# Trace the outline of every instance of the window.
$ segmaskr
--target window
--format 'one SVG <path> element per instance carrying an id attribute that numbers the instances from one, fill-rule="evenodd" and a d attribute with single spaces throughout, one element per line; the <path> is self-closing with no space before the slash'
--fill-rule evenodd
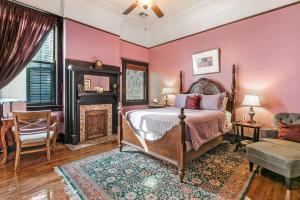
<path id="1" fill-rule="evenodd" d="M 141 62 L 124 59 L 122 59 L 123 67 L 122 71 L 123 75 L 122 76 L 123 80 L 122 85 L 123 83 L 123 90 L 122 97 L 123 105 L 139 105 L 148 104 L 148 63 Z"/>
<path id="2" fill-rule="evenodd" d="M 32 105 L 39 104 L 39 105 L 46 104 L 55 104 L 56 85 L 56 74 L 55 51 L 55 28 L 49 34 L 41 47 L 34 57 L 28 65 L 26 69 L 27 79 L 27 103 Z"/>
<path id="3" fill-rule="evenodd" d="M 63 91 L 62 89 L 63 85 L 63 51 L 62 47 L 63 41 L 63 21 L 61 17 L 57 23 L 53 30 L 49 32 L 49 33 L 43 44 L 29 63 L 10 83 L 3 88 L 0 89 L 0 98 L 4 99 L 9 98 L 17 99 L 21 101 L 26 101 L 28 110 L 43 110 L 47 109 L 56 110 L 61 110 Z"/>

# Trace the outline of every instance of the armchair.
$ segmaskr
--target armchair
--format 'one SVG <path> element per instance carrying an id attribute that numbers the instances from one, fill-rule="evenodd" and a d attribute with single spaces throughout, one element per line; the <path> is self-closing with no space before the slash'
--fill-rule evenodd
<path id="1" fill-rule="evenodd" d="M 262 142 L 264 138 L 268 138 L 277 139 L 278 137 L 278 132 L 276 127 L 278 122 L 284 122 L 284 123 L 293 125 L 294 124 L 300 124 L 300 113 L 279 113 L 274 116 L 274 122 L 275 128 L 266 128 L 261 130 L 260 139 Z"/>
<path id="2" fill-rule="evenodd" d="M 15 127 L 15 134 L 14 132 L 16 143 L 16 151 L 15 166 L 15 170 L 17 170 L 20 162 L 20 156 L 24 154 L 46 151 L 47 153 L 47 160 L 50 161 L 50 149 L 51 141 L 53 138 L 54 132 L 50 131 L 51 111 L 36 111 L 32 112 L 13 112 L 13 115 Z M 29 149 L 29 147 L 37 147 L 34 149 Z"/>

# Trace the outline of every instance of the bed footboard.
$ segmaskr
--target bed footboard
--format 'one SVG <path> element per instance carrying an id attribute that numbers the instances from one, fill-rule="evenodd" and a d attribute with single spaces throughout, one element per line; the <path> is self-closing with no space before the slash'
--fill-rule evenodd
<path id="1" fill-rule="evenodd" d="M 180 113 L 178 117 L 179 117 L 179 124 L 171 129 L 170 131 L 166 132 L 162 138 L 158 140 L 154 141 L 149 141 L 144 139 L 137 134 L 136 134 L 134 130 L 130 124 L 126 119 L 123 113 L 122 106 L 119 106 L 119 125 L 118 138 L 119 148 L 121 152 L 124 144 L 131 146 L 140 150 L 159 159 L 164 160 L 178 167 L 178 172 L 181 183 L 184 177 L 185 157 L 186 152 L 185 135 L 185 119 L 186 117 L 184 113 L 184 109 L 182 108 Z"/>

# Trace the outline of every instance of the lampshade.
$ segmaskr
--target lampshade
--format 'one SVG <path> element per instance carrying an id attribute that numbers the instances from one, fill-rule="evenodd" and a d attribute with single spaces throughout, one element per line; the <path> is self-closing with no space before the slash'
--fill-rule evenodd
<path id="1" fill-rule="evenodd" d="M 256 107 L 261 106 L 259 99 L 260 98 L 256 95 L 252 94 L 247 94 L 249 95 L 245 95 L 245 96 L 242 103 L 243 106 L 251 106 Z"/>
<path id="2" fill-rule="evenodd" d="M 162 90 L 162 94 L 165 95 L 173 94 L 173 89 L 171 88 L 163 88 Z"/>

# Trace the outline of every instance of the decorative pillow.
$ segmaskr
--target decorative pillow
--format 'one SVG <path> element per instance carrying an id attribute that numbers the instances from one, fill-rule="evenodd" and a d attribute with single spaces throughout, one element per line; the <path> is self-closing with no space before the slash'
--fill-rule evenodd
<path id="1" fill-rule="evenodd" d="M 195 96 L 195 94 L 177 94 L 175 98 L 175 105 L 173 106 L 181 108 L 185 107 L 187 97 L 190 96 Z"/>
<path id="2" fill-rule="evenodd" d="M 186 109 L 199 109 L 200 107 L 199 108 L 200 104 L 201 96 L 197 95 L 199 96 L 187 96 L 185 106 Z"/>
<path id="3" fill-rule="evenodd" d="M 299 124 L 295 125 L 289 125 L 282 122 L 278 122 L 277 126 L 278 132 L 278 138 L 281 139 L 295 142 L 299 142 L 300 144 L 300 126 Z"/>
<path id="4" fill-rule="evenodd" d="M 221 94 L 211 95 L 201 95 L 202 98 L 200 102 L 200 109 L 207 110 L 223 110 L 223 104 L 224 98 L 226 95 L 226 93 L 219 93 Z"/>

